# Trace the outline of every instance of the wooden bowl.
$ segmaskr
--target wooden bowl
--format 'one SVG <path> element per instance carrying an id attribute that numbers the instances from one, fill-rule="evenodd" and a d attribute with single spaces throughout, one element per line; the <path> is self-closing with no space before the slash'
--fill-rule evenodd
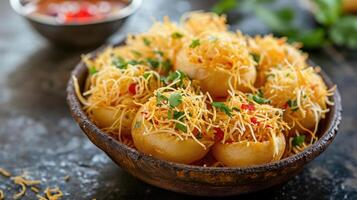
<path id="1" fill-rule="evenodd" d="M 146 154 L 140 152 L 125 145 L 106 134 L 97 127 L 88 117 L 83 110 L 81 104 L 76 95 L 72 79 L 70 79 L 67 88 L 67 101 L 73 117 L 90 140 L 101 149 L 115 162 L 123 169 L 131 174 L 135 177 L 149 184 L 165 189 L 177 192 L 191 195 L 208 196 L 228 196 L 257 191 L 277 185 L 286 181 L 301 171 L 305 165 L 323 152 L 333 140 L 336 135 L 341 119 L 342 108 L 340 95 L 337 88 L 331 98 L 335 104 L 330 107 L 330 111 L 327 115 L 325 119 L 321 121 L 319 128 L 320 139 L 315 143 L 300 153 L 273 163 L 242 168 L 238 167 L 205 167 L 180 164 L 158 159 Z M 87 67 L 81 61 L 75 68 L 72 73 L 78 80 L 81 87 L 83 86 L 88 73 Z M 332 87 L 334 85 L 325 73 L 320 73 L 328 87 Z M 94 56 L 101 50 L 99 49 L 91 54 Z"/>

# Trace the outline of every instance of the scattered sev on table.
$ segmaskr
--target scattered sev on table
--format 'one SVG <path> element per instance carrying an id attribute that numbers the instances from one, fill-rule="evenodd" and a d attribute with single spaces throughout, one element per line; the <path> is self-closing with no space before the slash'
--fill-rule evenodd
<path id="1" fill-rule="evenodd" d="M 13 199 L 17 199 L 22 198 L 25 194 L 27 190 L 28 186 L 35 193 L 38 200 L 59 200 L 63 195 L 62 191 L 57 187 L 53 188 L 47 187 L 46 188 L 43 192 L 43 196 L 37 193 L 41 192 L 40 191 L 38 187 L 35 186 L 42 184 L 40 183 L 43 183 L 39 180 L 30 180 L 25 178 L 24 175 L 26 174 L 24 174 L 17 176 L 12 176 L 12 174 L 8 171 L 2 168 L 0 168 L 0 174 L 12 180 L 14 184 L 21 186 L 21 191 L 13 195 Z M 5 196 L 4 192 L 0 189 L 0 200 L 4 200 Z M 65 181 L 68 181 L 69 177 L 70 176 L 66 176 Z"/>

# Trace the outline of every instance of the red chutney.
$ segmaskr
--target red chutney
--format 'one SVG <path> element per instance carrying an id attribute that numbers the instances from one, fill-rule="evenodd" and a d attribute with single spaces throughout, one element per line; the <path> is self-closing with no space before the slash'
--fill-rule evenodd
<path id="1" fill-rule="evenodd" d="M 57 21 L 61 23 L 86 23 L 101 20 L 108 17 L 127 6 L 130 1 L 128 0 L 40 0 L 35 3 L 31 5 L 35 8 L 31 14 L 40 15 L 52 17 Z"/>

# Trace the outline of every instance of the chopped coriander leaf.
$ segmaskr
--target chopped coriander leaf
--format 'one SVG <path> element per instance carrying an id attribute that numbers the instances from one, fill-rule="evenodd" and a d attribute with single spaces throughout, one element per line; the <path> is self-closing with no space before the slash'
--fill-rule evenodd
<path id="1" fill-rule="evenodd" d="M 112 64 L 116 67 L 120 69 L 125 69 L 127 68 L 127 64 L 129 63 L 125 62 L 125 61 L 122 57 L 118 56 L 118 57 L 113 58 Z"/>
<path id="2" fill-rule="evenodd" d="M 167 101 L 169 99 L 167 97 L 163 95 L 159 92 L 158 91 L 156 95 L 157 105 L 162 105 L 163 103 L 163 101 Z"/>
<path id="3" fill-rule="evenodd" d="M 156 54 L 160 55 L 161 56 L 165 55 L 164 54 L 162 51 L 158 50 L 156 50 L 152 51 Z"/>
<path id="4" fill-rule="evenodd" d="M 232 110 L 229 108 L 224 103 L 220 102 L 212 102 L 211 106 L 212 104 L 212 106 L 217 108 L 218 109 L 222 112 L 223 112 L 229 116 L 230 117 L 232 117 L 232 112 L 231 114 Z"/>
<path id="5" fill-rule="evenodd" d="M 173 114 L 173 119 L 180 120 L 182 120 L 184 117 L 185 113 L 183 112 L 178 111 L 174 111 Z"/>
<path id="6" fill-rule="evenodd" d="M 288 105 L 292 111 L 297 111 L 299 107 L 298 108 L 297 101 L 298 100 L 288 100 L 287 105 L 288 103 Z"/>
<path id="7" fill-rule="evenodd" d="M 171 109 L 169 109 L 168 112 L 168 119 L 173 119 L 181 121 L 185 118 L 184 117 L 185 113 L 184 112 L 176 111 L 175 111 Z"/>
<path id="8" fill-rule="evenodd" d="M 172 119 L 173 115 L 173 111 L 174 110 L 170 109 L 168 111 L 168 119 Z"/>
<path id="9" fill-rule="evenodd" d="M 162 65 L 165 71 L 169 71 L 172 67 L 172 64 L 170 60 L 168 59 L 164 61 L 163 60 Z"/>
<path id="10" fill-rule="evenodd" d="M 143 41 L 146 46 L 150 46 L 151 42 L 150 40 L 144 37 L 143 40 Z"/>
<path id="11" fill-rule="evenodd" d="M 183 80 L 186 76 L 187 75 L 183 72 L 179 70 L 174 71 L 176 72 L 170 72 L 168 76 L 166 78 L 162 78 L 163 82 L 167 84 L 168 84 L 177 80 L 180 80 L 178 84 L 178 86 L 182 86 L 183 82 Z"/>
<path id="12" fill-rule="evenodd" d="M 157 59 L 151 58 L 147 58 L 146 60 L 151 67 L 155 69 L 159 67 L 160 63 Z"/>
<path id="13" fill-rule="evenodd" d="M 182 98 L 181 94 L 177 93 L 174 93 L 170 95 L 168 99 L 168 101 L 171 108 L 172 106 L 172 108 L 177 106 L 181 104 L 182 102 Z"/>
<path id="14" fill-rule="evenodd" d="M 271 100 L 263 98 L 261 95 L 262 94 L 258 94 L 254 95 L 250 94 L 249 97 L 250 98 L 254 101 L 259 104 L 266 104 L 271 103 Z"/>
<path id="15" fill-rule="evenodd" d="M 96 74 L 98 72 L 94 66 L 93 66 L 89 68 L 89 73 L 92 75 Z"/>
<path id="16" fill-rule="evenodd" d="M 139 57 L 143 56 L 142 55 L 139 51 L 133 50 L 131 51 L 135 56 Z"/>
<path id="17" fill-rule="evenodd" d="M 149 72 L 145 72 L 143 75 L 144 78 L 146 79 L 153 73 Z"/>
<path id="18" fill-rule="evenodd" d="M 200 40 L 198 39 L 193 39 L 190 45 L 189 46 L 190 48 L 194 48 L 200 45 Z"/>
<path id="19" fill-rule="evenodd" d="M 187 127 L 184 125 L 180 123 L 176 123 L 175 128 L 182 131 L 183 132 L 187 132 Z"/>
<path id="20" fill-rule="evenodd" d="M 183 34 L 179 32 L 174 32 L 174 34 L 173 32 L 171 36 L 176 39 L 182 38 L 183 36 Z"/>
<path id="21" fill-rule="evenodd" d="M 251 55 L 253 58 L 255 62 L 259 64 L 260 60 L 260 55 L 253 53 L 251 53 Z"/>
<path id="22" fill-rule="evenodd" d="M 240 112 L 240 109 L 236 107 L 233 107 L 232 110 L 239 112 Z"/>
<path id="23" fill-rule="evenodd" d="M 292 141 L 293 146 L 300 146 L 304 143 L 305 139 L 305 135 L 298 135 L 300 136 L 295 136 Z"/>
<path id="24" fill-rule="evenodd" d="M 143 64 L 143 62 L 142 61 L 132 60 L 130 61 L 128 61 L 127 64 L 134 65 Z"/>

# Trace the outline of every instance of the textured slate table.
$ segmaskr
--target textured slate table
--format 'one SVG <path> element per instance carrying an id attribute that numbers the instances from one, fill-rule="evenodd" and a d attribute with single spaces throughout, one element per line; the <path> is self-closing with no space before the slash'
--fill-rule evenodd
<path id="1" fill-rule="evenodd" d="M 162 190 L 148 185 L 137 180 L 119 168 L 102 152 L 90 143 L 71 118 L 65 100 L 65 87 L 70 71 L 79 60 L 80 54 L 85 52 L 62 50 L 52 47 L 44 40 L 32 31 L 28 25 L 10 9 L 8 1 L 1 0 L 0 5 L 0 17 L 1 21 L 0 32 L 0 167 L 6 168 L 15 174 L 21 174 L 24 170 L 28 172 L 30 178 L 42 180 L 48 186 L 59 186 L 64 193 L 64 199 L 171 199 L 201 199 L 201 198 L 186 196 Z M 321 66 L 337 84 L 342 94 L 344 113 L 340 131 L 334 142 L 324 154 L 306 166 L 304 171 L 284 185 L 258 193 L 240 196 L 239 199 L 252 199 L 256 198 L 273 199 L 357 199 L 357 137 L 356 133 L 357 125 L 357 89 L 357 52 L 345 49 L 338 49 L 331 47 L 311 52 L 311 59 Z M 150 17 L 154 16 L 160 19 L 165 15 L 169 15 L 172 19 L 177 20 L 180 15 L 187 10 L 207 8 L 212 2 L 194 1 L 190 3 L 186 1 L 145 0 L 144 4 L 137 14 L 130 19 L 122 31 L 115 36 L 113 40 L 117 40 L 128 32 L 137 32 L 147 29 L 151 23 Z M 249 33 L 260 32 L 260 24 L 248 18 L 235 22 L 233 28 L 238 27 Z M 0 187 L 8 197 L 20 190 L 10 181 L 0 176 Z M 23 199 L 34 199 L 35 195 L 28 191 Z M 68 182 L 63 181 L 66 175 L 71 176 Z"/>

